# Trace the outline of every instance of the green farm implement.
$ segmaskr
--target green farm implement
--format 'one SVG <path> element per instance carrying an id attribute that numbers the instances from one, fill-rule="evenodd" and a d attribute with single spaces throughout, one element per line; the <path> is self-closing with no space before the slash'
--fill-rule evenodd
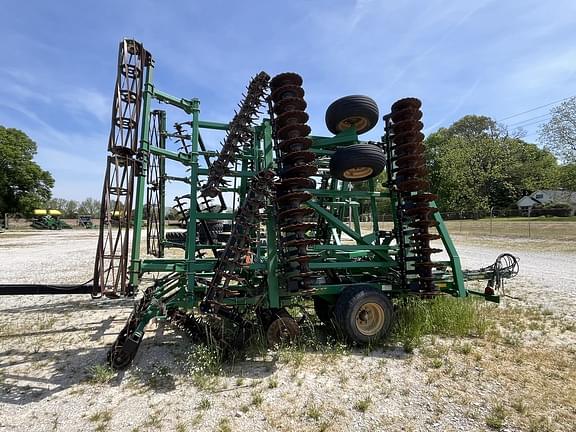
<path id="1" fill-rule="evenodd" d="M 42 209 L 35 209 L 33 212 L 33 217 L 31 225 L 34 229 L 54 230 L 69 229 L 73 228 L 68 224 L 60 219 L 61 213 L 59 210 L 49 209 L 50 210 Z"/>
<path id="2" fill-rule="evenodd" d="M 262 71 L 252 78 L 231 121 L 224 124 L 202 118 L 200 100 L 173 96 L 160 90 L 153 81 L 154 64 L 151 54 L 136 40 L 121 41 L 99 231 L 92 297 L 142 295 L 107 356 L 113 368 L 126 368 L 132 361 L 151 319 L 170 321 L 199 335 L 203 326 L 216 321 L 233 329 L 236 335 L 260 329 L 271 345 L 295 338 L 299 332 L 299 323 L 288 311 L 312 303 L 320 321 L 336 324 L 350 341 L 363 344 L 386 336 L 394 320 L 394 300 L 407 297 L 432 298 L 443 294 L 462 298 L 474 293 L 497 302 L 503 280 L 518 273 L 517 259 L 503 253 L 492 266 L 473 272 L 465 272 L 429 188 L 425 167 L 420 100 L 411 97 L 395 102 L 383 119 L 383 137 L 377 142 L 362 141 L 359 136 L 378 125 L 381 118 L 376 104 L 370 97 L 355 95 L 338 99 L 326 111 L 326 123 L 331 136 L 314 136 L 308 123 L 302 78 L 294 73 L 282 73 L 272 78 Z M 165 208 L 168 183 L 186 188 L 174 202 L 180 231 L 167 231 Z M 465 287 L 465 280 L 484 279 L 488 281 L 485 291 L 472 292 Z M 383 206 L 393 218 L 387 230 L 378 226 Z M 368 210 L 369 224 L 361 221 L 360 203 Z M 181 117 L 172 128 L 167 120 L 168 114 Z M 208 137 L 220 133 L 222 141 L 218 147 Z M 448 259 L 432 259 L 444 249 Z M 144 231 L 147 256 L 141 256 Z M 181 173 L 169 173 L 176 166 Z M 142 283 L 153 276 L 154 283 Z"/>

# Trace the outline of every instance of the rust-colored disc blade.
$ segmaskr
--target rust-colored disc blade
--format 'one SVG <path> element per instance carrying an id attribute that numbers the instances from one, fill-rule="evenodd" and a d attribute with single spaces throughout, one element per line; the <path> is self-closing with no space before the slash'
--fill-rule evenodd
<path id="1" fill-rule="evenodd" d="M 399 182 L 397 186 L 399 191 L 405 192 L 406 191 L 410 191 L 423 190 L 428 189 L 430 185 L 427 180 L 419 179 L 406 180 L 408 181 Z"/>
<path id="2" fill-rule="evenodd" d="M 400 145 L 396 146 L 396 153 L 399 157 L 410 154 L 422 154 L 424 151 L 424 147 L 422 142 L 418 142 L 414 141 L 414 142 L 407 143 Z"/>
<path id="3" fill-rule="evenodd" d="M 296 163 L 307 163 L 313 161 L 315 158 L 315 154 L 309 151 L 299 151 L 295 152 L 286 153 L 282 158 L 282 163 L 286 165 L 292 165 Z"/>
<path id="4" fill-rule="evenodd" d="M 271 97 L 272 100 L 277 103 L 282 100 L 288 98 L 304 98 L 304 90 L 302 87 L 294 85 L 285 85 L 278 88 L 272 92 Z"/>
<path id="5" fill-rule="evenodd" d="M 416 253 L 418 253 L 422 255 L 428 255 L 442 252 L 442 249 L 432 248 L 419 248 L 421 249 L 416 249 Z"/>
<path id="6" fill-rule="evenodd" d="M 299 111 L 293 110 L 295 111 L 287 111 L 277 118 L 276 122 L 277 128 L 281 128 L 290 124 L 305 123 L 309 120 L 308 114 L 303 111 Z"/>
<path id="7" fill-rule="evenodd" d="M 422 155 L 420 154 L 411 154 L 413 155 L 408 155 L 400 157 L 396 160 L 396 163 L 398 167 L 402 167 L 415 166 L 420 165 L 425 163 L 425 161 Z"/>
<path id="8" fill-rule="evenodd" d="M 282 231 L 283 230 L 287 232 L 305 232 L 313 229 L 316 228 L 316 223 L 302 223 L 298 224 L 295 224 L 282 227 Z"/>
<path id="9" fill-rule="evenodd" d="M 432 220 L 420 220 L 422 221 L 418 221 L 412 222 L 409 224 L 409 226 L 417 228 L 423 228 L 432 227 L 436 226 L 436 222 Z"/>
<path id="10" fill-rule="evenodd" d="M 312 245 L 318 243 L 318 239 L 293 239 L 295 240 L 290 240 L 285 242 L 284 245 L 287 247 L 292 247 L 307 246 Z"/>
<path id="11" fill-rule="evenodd" d="M 418 165 L 420 166 L 410 167 L 404 167 L 400 169 L 397 170 L 397 175 L 400 176 L 404 176 L 419 175 L 421 176 L 426 175 L 427 171 L 425 165 Z"/>
<path id="12" fill-rule="evenodd" d="M 289 152 L 300 151 L 309 149 L 312 145 L 312 140 L 308 138 L 297 137 L 292 139 L 285 140 L 280 143 L 278 147 L 283 152 Z"/>
<path id="13" fill-rule="evenodd" d="M 316 183 L 313 179 L 302 177 L 296 177 L 292 178 L 285 179 L 276 184 L 276 188 L 279 194 L 287 193 L 304 189 L 313 189 L 316 187 Z"/>
<path id="14" fill-rule="evenodd" d="M 296 256 L 293 256 L 288 258 L 287 261 L 289 262 L 293 262 L 302 264 L 303 263 L 307 263 L 310 261 L 311 257 L 307 255 L 301 255 Z"/>
<path id="15" fill-rule="evenodd" d="M 428 241 L 440 239 L 441 237 L 440 235 L 427 233 L 418 233 L 410 237 L 411 240 L 416 241 Z"/>
<path id="16" fill-rule="evenodd" d="M 311 130 L 310 126 L 303 124 L 291 124 L 284 127 L 278 130 L 277 135 L 278 139 L 282 140 L 286 140 L 288 139 L 306 137 L 310 134 Z"/>
<path id="17" fill-rule="evenodd" d="M 296 177 L 307 177 L 315 175 L 317 172 L 317 167 L 312 165 L 300 165 L 302 166 L 297 166 L 284 170 L 280 173 L 281 177 L 289 178 Z"/>
<path id="18" fill-rule="evenodd" d="M 410 208 L 405 209 L 405 214 L 409 216 L 424 216 L 437 212 L 438 210 L 437 208 L 429 207 L 426 205 L 418 205 L 418 206 Z"/>
<path id="19" fill-rule="evenodd" d="M 410 120 L 406 120 L 401 122 L 392 124 L 392 130 L 396 136 L 409 132 L 417 132 L 423 129 L 423 123 L 419 121 Z"/>
<path id="20" fill-rule="evenodd" d="M 281 115 L 283 113 L 290 111 L 303 111 L 306 109 L 307 105 L 304 99 L 300 98 L 286 98 L 274 105 L 274 111 L 277 115 Z"/>
<path id="21" fill-rule="evenodd" d="M 296 73 L 290 72 L 285 72 L 287 73 L 282 73 L 278 75 L 271 79 L 270 84 L 270 89 L 275 90 L 278 88 L 287 85 L 292 85 L 301 86 L 303 82 L 302 77 Z"/>
<path id="22" fill-rule="evenodd" d="M 430 261 L 425 261 L 427 262 L 421 262 L 415 263 L 416 268 L 433 268 L 446 267 L 446 265 L 444 264 L 435 263 Z"/>
<path id="23" fill-rule="evenodd" d="M 394 112 L 409 108 L 418 110 L 421 106 L 422 104 L 420 100 L 416 98 L 404 98 L 395 102 L 391 107 L 391 112 L 395 113 Z"/>
<path id="24" fill-rule="evenodd" d="M 424 141 L 425 136 L 422 132 L 418 131 L 413 131 L 412 130 L 405 132 L 401 133 L 397 133 L 392 136 L 392 140 L 394 144 L 400 145 L 405 143 L 417 141 Z"/>
<path id="25" fill-rule="evenodd" d="M 301 191 L 299 192 L 294 192 L 283 195 L 277 198 L 278 205 L 288 204 L 286 203 L 295 202 L 300 203 L 309 200 L 313 195 L 308 192 Z"/>
<path id="26" fill-rule="evenodd" d="M 305 206 L 304 208 L 300 208 L 290 209 L 282 211 L 278 214 L 278 218 L 280 221 L 301 218 L 314 214 L 314 210 Z"/>
<path id="27" fill-rule="evenodd" d="M 437 195 L 430 193 L 418 193 L 420 194 L 412 195 L 408 195 L 404 196 L 405 200 L 410 201 L 415 203 L 419 203 L 435 201 L 438 197 Z"/>
<path id="28" fill-rule="evenodd" d="M 415 109 L 411 107 L 406 108 L 396 111 L 391 114 L 391 118 L 394 123 L 396 123 L 407 120 L 420 120 L 422 117 L 422 113 L 419 109 Z"/>

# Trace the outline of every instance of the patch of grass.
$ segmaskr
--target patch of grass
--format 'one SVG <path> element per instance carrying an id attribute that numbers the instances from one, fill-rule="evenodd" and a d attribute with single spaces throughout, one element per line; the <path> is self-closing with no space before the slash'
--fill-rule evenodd
<path id="1" fill-rule="evenodd" d="M 164 416 L 161 412 L 160 410 L 154 410 L 153 412 L 149 414 L 148 418 L 146 419 L 142 425 L 145 429 L 160 430 L 162 427 L 162 420 Z"/>
<path id="2" fill-rule="evenodd" d="M 526 404 L 524 403 L 522 399 L 517 399 L 511 403 L 511 407 L 517 412 L 520 414 L 524 415 L 528 413 L 528 408 Z"/>
<path id="3" fill-rule="evenodd" d="M 485 424 L 492 429 L 499 430 L 503 428 L 506 417 L 505 410 L 501 404 L 495 404 L 492 408 L 489 414 L 485 418 Z"/>
<path id="4" fill-rule="evenodd" d="M 108 383 L 116 376 L 116 372 L 110 366 L 106 365 L 99 364 L 91 366 L 87 369 L 89 377 L 88 379 L 90 383 L 97 384 L 104 384 Z"/>
<path id="5" fill-rule="evenodd" d="M 262 394 L 259 392 L 254 392 L 252 396 L 251 403 L 253 406 L 260 407 L 264 400 Z"/>
<path id="6" fill-rule="evenodd" d="M 175 432 L 187 432 L 188 429 L 187 428 L 185 424 L 181 422 L 179 422 L 176 426 Z"/>
<path id="7" fill-rule="evenodd" d="M 198 407 L 198 409 L 205 410 L 209 409 L 211 406 L 211 402 L 209 399 L 205 398 L 204 398 L 199 402 Z"/>
<path id="8" fill-rule="evenodd" d="M 270 378 L 268 382 L 268 388 L 273 389 L 278 387 L 278 381 L 274 378 Z"/>
<path id="9" fill-rule="evenodd" d="M 306 416 L 316 421 L 320 420 L 321 415 L 321 411 L 319 407 L 315 404 L 310 404 L 306 411 Z"/>
<path id="10" fill-rule="evenodd" d="M 462 344 L 460 344 L 456 347 L 456 351 L 461 354 L 466 355 L 470 354 L 472 351 L 472 346 L 470 343 L 466 342 Z"/>
<path id="11" fill-rule="evenodd" d="M 364 413 L 368 410 L 372 403 L 371 397 L 367 397 L 364 399 L 359 400 L 354 403 L 353 408 L 358 411 Z"/>
<path id="12" fill-rule="evenodd" d="M 428 301 L 417 299 L 405 299 L 399 306 L 396 316 L 396 324 L 392 336 L 401 343 L 405 352 L 410 353 L 421 344 L 424 335 L 434 335 L 452 337 L 478 337 L 484 335 L 491 325 L 488 316 L 489 305 L 471 298 L 460 299 L 447 296 L 441 296 Z"/>
<path id="13" fill-rule="evenodd" d="M 192 375 L 211 375 L 213 376 L 220 375 L 222 371 L 222 357 L 220 351 L 214 346 L 201 344 L 199 345 L 194 345 L 191 350 L 187 355 L 186 360 L 188 368 L 188 372 Z"/>
<path id="14" fill-rule="evenodd" d="M 96 432 L 104 432 L 108 430 L 108 425 L 112 418 L 112 413 L 108 410 L 103 410 L 101 411 L 97 411 L 88 418 L 90 422 L 97 423 L 95 429 Z"/>
<path id="15" fill-rule="evenodd" d="M 528 427 L 528 432 L 550 432 L 555 431 L 549 419 L 545 417 L 541 416 L 539 417 L 530 419 Z"/>
<path id="16" fill-rule="evenodd" d="M 229 419 L 227 418 L 221 418 L 219 422 L 216 430 L 219 432 L 232 432 L 232 428 L 231 428 Z"/>
<path id="17" fill-rule="evenodd" d="M 430 366 L 433 368 L 438 369 L 442 367 L 443 363 L 442 359 L 438 358 L 435 358 L 431 361 Z"/>

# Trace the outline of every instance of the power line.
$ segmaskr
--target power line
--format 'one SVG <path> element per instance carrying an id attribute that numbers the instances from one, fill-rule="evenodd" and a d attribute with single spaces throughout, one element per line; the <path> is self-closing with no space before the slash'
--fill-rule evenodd
<path id="1" fill-rule="evenodd" d="M 522 128 L 534 125 L 542 124 L 547 122 L 547 120 L 539 120 L 541 121 L 537 121 L 530 123 L 518 126 L 518 127 Z"/>
<path id="2" fill-rule="evenodd" d="M 535 111 L 548 106 L 553 105 L 566 100 L 576 97 L 576 95 L 574 95 L 542 105 L 536 107 L 516 114 L 497 120 L 499 122 L 512 118 L 520 116 L 527 113 Z"/>
<path id="3" fill-rule="evenodd" d="M 541 119 L 549 117 L 551 117 L 551 115 L 552 114 L 549 113 L 545 114 L 533 117 L 517 122 L 509 124 L 507 125 L 510 127 L 522 124 L 522 123 L 526 123 L 537 119 Z"/>

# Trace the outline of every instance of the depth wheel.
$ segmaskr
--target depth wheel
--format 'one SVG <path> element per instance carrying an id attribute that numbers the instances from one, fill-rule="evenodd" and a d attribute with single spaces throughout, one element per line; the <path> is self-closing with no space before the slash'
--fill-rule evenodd
<path id="1" fill-rule="evenodd" d="M 300 333 L 300 329 L 298 324 L 292 317 L 286 316 L 282 316 L 273 320 L 269 326 L 266 335 L 269 346 L 282 345 L 294 342 Z"/>
<path id="2" fill-rule="evenodd" d="M 133 361 L 134 355 L 131 354 L 124 351 L 122 346 L 117 345 L 112 347 L 108 354 L 108 361 L 110 365 L 113 369 L 120 370 L 126 369 Z"/>
<path id="3" fill-rule="evenodd" d="M 337 149 L 330 159 L 330 174 L 334 177 L 341 180 L 353 182 L 362 181 L 372 178 L 380 174 L 384 169 L 386 165 L 386 157 L 384 152 L 381 148 L 374 144 L 360 143 Z"/>
<path id="4" fill-rule="evenodd" d="M 380 340 L 389 333 L 393 319 L 393 307 L 388 297 L 379 290 L 371 287 L 361 286 L 357 286 L 348 289 L 343 292 L 336 303 L 335 312 L 336 321 L 341 329 L 350 341 L 362 344 L 368 344 Z"/>
<path id="5" fill-rule="evenodd" d="M 362 134 L 372 129 L 378 123 L 379 115 L 379 111 L 376 102 L 368 96 L 358 95 L 351 95 L 339 99 L 333 102 L 327 109 L 325 119 L 327 128 L 336 135 L 346 129 L 355 127 L 357 134 Z"/>

